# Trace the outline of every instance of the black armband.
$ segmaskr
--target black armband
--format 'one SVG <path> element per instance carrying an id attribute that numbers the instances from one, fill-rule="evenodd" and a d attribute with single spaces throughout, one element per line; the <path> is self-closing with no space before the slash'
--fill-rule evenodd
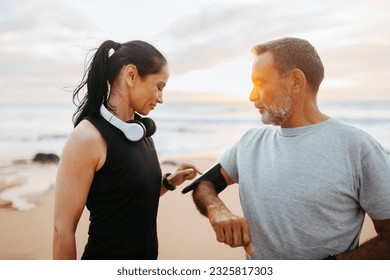
<path id="1" fill-rule="evenodd" d="M 221 170 L 222 166 L 218 163 L 212 167 L 208 170 L 196 180 L 188 186 L 183 189 L 182 192 L 184 194 L 190 191 L 195 189 L 202 181 L 208 181 L 212 183 L 217 193 L 219 193 L 223 191 L 227 186 L 227 185 L 226 181 L 221 172 Z"/>

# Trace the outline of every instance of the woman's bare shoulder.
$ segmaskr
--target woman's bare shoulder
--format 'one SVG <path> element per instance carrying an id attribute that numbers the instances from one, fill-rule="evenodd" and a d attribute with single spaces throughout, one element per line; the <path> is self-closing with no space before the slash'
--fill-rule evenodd
<path id="1" fill-rule="evenodd" d="M 91 122 L 87 120 L 83 120 L 74 128 L 69 137 L 65 146 L 69 152 L 70 151 L 78 153 L 99 153 L 104 150 L 106 145 L 105 141 L 103 137 L 97 129 Z"/>

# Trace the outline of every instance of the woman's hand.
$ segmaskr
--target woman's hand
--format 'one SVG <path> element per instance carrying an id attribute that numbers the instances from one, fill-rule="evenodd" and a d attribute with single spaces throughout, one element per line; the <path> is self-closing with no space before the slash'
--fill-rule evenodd
<path id="1" fill-rule="evenodd" d="M 197 174 L 202 174 L 197 167 L 191 164 L 187 163 L 182 163 L 174 173 L 167 177 L 168 182 L 172 185 L 175 186 L 181 185 L 184 181 L 189 180 L 191 180 L 195 178 Z"/>
<path id="2" fill-rule="evenodd" d="M 170 185 L 174 186 L 175 187 L 182 184 L 183 182 L 187 180 L 191 180 L 195 178 L 197 173 L 202 174 L 197 167 L 191 164 L 187 163 L 182 163 L 174 173 L 169 175 L 166 179 Z M 164 185 L 165 184 L 162 184 L 160 194 L 160 196 L 164 195 L 168 190 Z"/>

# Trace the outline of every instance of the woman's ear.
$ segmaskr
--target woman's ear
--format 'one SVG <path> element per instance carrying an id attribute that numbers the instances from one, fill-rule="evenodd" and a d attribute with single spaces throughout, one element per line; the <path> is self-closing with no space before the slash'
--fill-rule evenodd
<path id="1" fill-rule="evenodd" d="M 136 66 L 133 64 L 129 64 L 125 66 L 125 79 L 128 86 L 130 87 L 134 86 L 134 82 L 138 75 L 138 71 Z"/>
<path id="2" fill-rule="evenodd" d="M 293 69 L 290 75 L 290 76 L 292 83 L 292 92 L 295 93 L 299 93 L 302 91 L 306 84 L 307 83 L 305 75 L 301 69 L 296 68 L 294 69 Z"/>

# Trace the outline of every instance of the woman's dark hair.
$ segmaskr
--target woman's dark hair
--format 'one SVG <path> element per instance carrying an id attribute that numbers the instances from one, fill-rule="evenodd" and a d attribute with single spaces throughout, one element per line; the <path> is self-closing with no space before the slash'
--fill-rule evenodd
<path id="1" fill-rule="evenodd" d="M 140 77 L 142 78 L 150 74 L 155 74 L 160 72 L 163 66 L 167 64 L 166 58 L 153 46 L 147 42 L 136 40 L 121 44 L 111 40 L 107 40 L 101 44 L 92 58 L 88 67 L 84 74 L 81 82 L 76 88 L 73 93 L 73 101 L 77 108 L 73 116 L 73 122 L 76 127 L 87 115 L 99 115 L 99 110 L 102 103 L 106 104 L 108 96 L 109 84 L 111 85 L 124 65 L 132 64 L 136 66 Z M 79 97 L 81 90 L 87 85 L 87 91 L 80 102 Z"/>

